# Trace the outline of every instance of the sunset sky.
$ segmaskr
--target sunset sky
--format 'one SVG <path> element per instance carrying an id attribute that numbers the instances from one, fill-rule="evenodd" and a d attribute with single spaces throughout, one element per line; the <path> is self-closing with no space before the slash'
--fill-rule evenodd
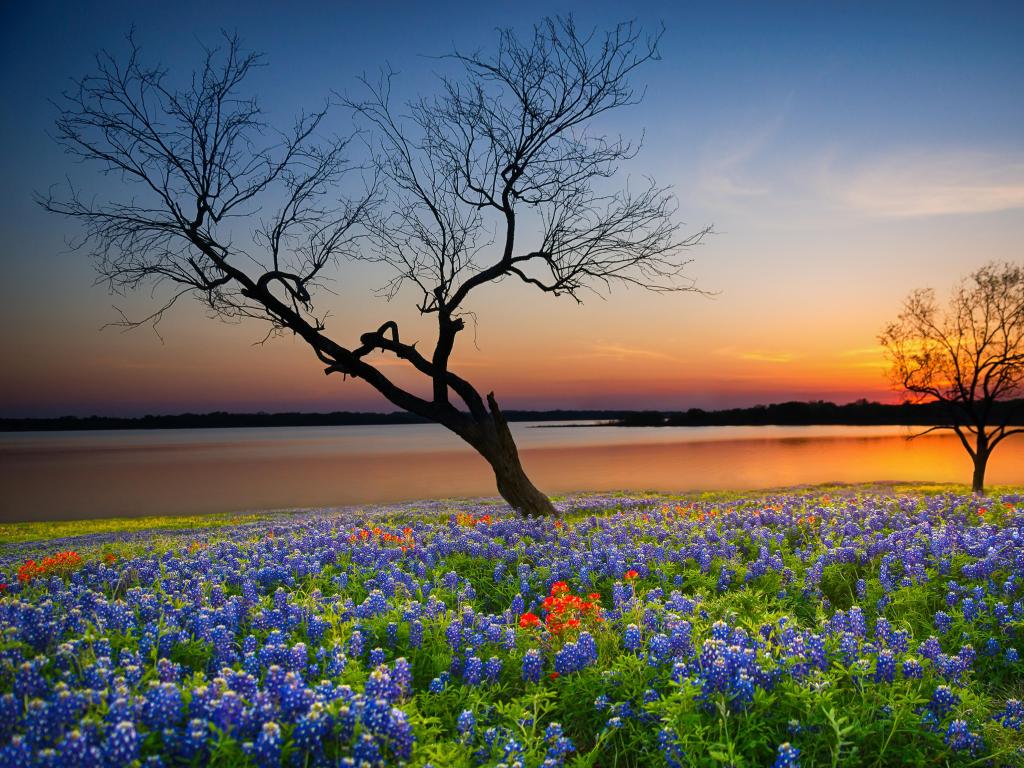
<path id="1" fill-rule="evenodd" d="M 274 120 L 285 126 L 302 107 L 317 107 L 332 91 L 358 95 L 357 76 L 389 64 L 400 73 L 395 90 L 402 99 L 433 91 L 437 53 L 494 46 L 496 26 L 525 30 L 546 14 L 573 12 L 580 27 L 606 27 L 633 15 L 647 29 L 665 23 L 660 60 L 639 71 L 634 83 L 648 89 L 643 104 L 614 114 L 601 127 L 643 141 L 643 152 L 623 169 L 621 180 L 649 175 L 674 187 L 688 232 L 713 224 L 716 233 L 692 252 L 688 273 L 710 296 L 619 290 L 579 306 L 508 281 L 482 292 L 471 303 L 479 325 L 462 336 L 452 366 L 484 391 L 493 389 L 506 408 L 710 408 L 798 399 L 898 399 L 888 386 L 876 336 L 909 290 L 927 285 L 945 291 L 957 278 L 990 260 L 1022 260 L 1024 247 L 1024 4 L 1018 3 L 563 3 L 324 3 L 323 10 L 295 12 L 301 3 L 30 3 L 6 4 L 1 17 L 0 214 L 2 283 L 0 309 L 0 416 L 132 414 L 220 410 L 394 410 L 364 384 L 327 376 L 305 345 L 285 337 L 257 346 L 265 331 L 258 323 L 228 325 L 210 320 L 196 302 L 181 302 L 159 327 L 163 342 L 151 330 L 99 330 L 117 316 L 111 305 L 139 312 L 150 296 L 110 297 L 85 256 L 66 248 L 76 226 L 39 209 L 32 195 L 69 178 L 88 192 L 112 188 L 92 167 L 74 164 L 51 139 L 56 99 L 72 77 L 87 74 L 98 49 L 124 53 L 124 35 L 132 25 L 146 55 L 185 77 L 221 28 L 238 32 L 248 46 L 266 53 L 268 64 L 249 82 Z M 322 295 L 317 306 L 332 310 L 329 330 L 344 344 L 391 318 L 399 321 L 405 338 L 432 342 L 428 327 L 418 325 L 411 292 L 388 303 L 372 295 L 383 273 L 366 265 L 342 265 L 334 274 L 336 296 Z M 338 109 L 330 128 L 350 132 L 352 120 Z M 398 381 L 414 380 L 395 366 Z"/>

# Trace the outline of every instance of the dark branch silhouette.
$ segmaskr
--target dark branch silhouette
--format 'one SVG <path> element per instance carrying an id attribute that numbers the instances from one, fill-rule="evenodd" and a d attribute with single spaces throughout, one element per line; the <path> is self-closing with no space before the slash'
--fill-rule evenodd
<path id="1" fill-rule="evenodd" d="M 474 290 L 511 277 L 543 291 L 576 299 L 618 283 L 662 291 L 694 290 L 682 274 L 684 249 L 699 242 L 707 230 L 683 238 L 672 218 L 675 202 L 667 190 L 648 180 L 636 191 L 610 185 L 620 163 L 635 156 L 636 146 L 592 132 L 595 118 L 639 100 L 628 79 L 640 65 L 657 57 L 658 35 L 647 38 L 627 22 L 604 34 L 579 34 L 571 19 L 545 20 L 525 41 L 503 30 L 494 55 L 456 52 L 446 58 L 461 74 L 440 80 L 440 95 L 395 108 L 390 99 L 391 73 L 368 87 L 367 98 L 343 102 L 364 124 L 371 161 L 359 167 L 348 160 L 350 138 L 322 139 L 327 108 L 299 116 L 288 132 L 271 131 L 255 99 L 240 94 L 242 82 L 263 61 L 227 36 L 223 47 L 207 51 L 202 66 L 184 87 L 173 86 L 165 70 L 144 65 L 133 39 L 124 62 L 104 53 L 97 58 L 96 71 L 66 94 L 57 137 L 70 154 L 92 161 L 130 185 L 139 197 L 96 202 L 75 192 L 41 199 L 46 209 L 79 219 L 101 276 L 116 293 L 168 282 L 171 296 L 143 321 L 122 320 L 122 324 L 155 323 L 183 295 L 199 296 L 213 315 L 226 319 L 256 318 L 269 322 L 271 332 L 290 332 L 305 340 L 328 372 L 362 378 L 397 407 L 451 429 L 477 450 L 493 467 L 499 492 L 515 508 L 526 514 L 553 513 L 549 500 L 527 479 L 506 421 L 492 392 L 484 396 L 449 367 L 455 341 L 473 313 L 464 306 Z M 386 263 L 394 275 L 382 292 L 391 299 L 407 285 L 415 287 L 419 312 L 437 319 L 437 341 L 429 354 L 404 340 L 392 319 L 359 336 L 357 345 L 338 341 L 312 303 L 329 267 L 350 258 Z M 394 383 L 370 358 L 374 353 L 393 353 L 430 381 L 430 397 L 417 396 Z M 363 180 L 364 194 L 337 201 L 334 191 L 353 174 Z M 271 216 L 260 206 L 277 206 Z"/>
<path id="2" fill-rule="evenodd" d="M 987 463 L 994 448 L 1010 435 L 1024 433 L 1024 428 L 1013 428 L 1017 415 L 1014 409 L 1000 406 L 1024 394 L 1024 266 L 992 263 L 979 269 L 955 286 L 947 307 L 941 308 L 932 289 L 918 289 L 910 294 L 898 319 L 886 327 L 880 339 L 890 359 L 892 380 L 916 401 L 935 401 L 943 406 L 948 420 L 919 434 L 945 429 L 955 432 L 974 464 L 972 490 L 982 494 Z"/>

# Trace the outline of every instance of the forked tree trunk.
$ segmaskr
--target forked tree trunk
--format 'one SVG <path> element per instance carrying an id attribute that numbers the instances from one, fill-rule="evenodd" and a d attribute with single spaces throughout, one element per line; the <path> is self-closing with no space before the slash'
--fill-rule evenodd
<path id="1" fill-rule="evenodd" d="M 494 470 L 498 492 L 516 511 L 527 516 L 558 515 L 549 498 L 533 485 L 523 469 L 515 442 L 506 421 L 492 393 L 487 396 L 490 418 L 472 440 L 467 439 L 488 462 Z"/>

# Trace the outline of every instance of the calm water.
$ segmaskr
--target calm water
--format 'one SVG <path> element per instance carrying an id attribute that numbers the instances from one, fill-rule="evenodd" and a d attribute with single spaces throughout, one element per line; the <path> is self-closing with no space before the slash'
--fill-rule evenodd
<path id="1" fill-rule="evenodd" d="M 0 520 L 20 520 L 272 509 L 494 494 L 493 475 L 483 460 L 443 428 L 432 425 L 38 433 L 0 434 Z M 630 428 L 521 424 L 513 424 L 526 468 L 538 486 L 551 493 L 585 490 L 645 490 L 744 489 L 836 481 L 916 480 L 968 482 L 970 461 L 954 435 L 941 433 L 907 441 L 902 427 L 760 427 Z M 1024 439 L 1014 436 L 998 447 L 989 466 L 989 482 L 1024 484 Z"/>

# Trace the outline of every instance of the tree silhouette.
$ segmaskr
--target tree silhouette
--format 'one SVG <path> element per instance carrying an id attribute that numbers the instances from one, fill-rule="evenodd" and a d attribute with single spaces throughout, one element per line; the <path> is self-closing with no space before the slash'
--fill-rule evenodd
<path id="1" fill-rule="evenodd" d="M 682 274 L 684 249 L 698 243 L 707 230 L 683 238 L 673 220 L 674 197 L 650 180 L 637 190 L 610 185 L 621 162 L 635 156 L 636 145 L 594 132 L 595 118 L 639 101 L 629 76 L 657 55 L 658 34 L 645 37 L 629 22 L 602 34 L 580 34 L 571 19 L 544 20 L 526 39 L 501 30 L 494 54 L 455 52 L 444 58 L 460 70 L 457 77 L 441 77 L 438 94 L 395 108 L 390 99 L 391 72 L 366 85 L 366 98 L 341 102 L 361 122 L 370 161 L 355 165 L 347 156 L 361 146 L 347 138 L 323 140 L 327 108 L 299 116 L 289 131 L 272 133 L 256 100 L 242 93 L 241 85 L 262 57 L 243 51 L 236 37 L 207 52 L 201 66 L 183 87 L 173 86 L 165 69 L 144 65 L 133 38 L 125 61 L 101 53 L 95 71 L 65 95 L 56 135 L 68 152 L 129 183 L 130 198 L 97 201 L 75 192 L 40 199 L 46 209 L 78 219 L 100 274 L 116 292 L 165 283 L 173 288 L 150 316 L 121 324 L 155 323 L 183 295 L 195 295 L 220 319 L 255 318 L 269 322 L 271 333 L 290 332 L 307 342 L 328 373 L 361 378 L 397 407 L 444 425 L 474 447 L 494 469 L 498 490 L 512 507 L 528 515 L 553 513 L 552 504 L 525 476 L 512 435 L 493 393 L 483 396 L 450 366 L 451 353 L 468 317 L 467 298 L 479 288 L 511 277 L 544 292 L 576 299 L 617 282 L 662 291 L 694 290 Z M 392 319 L 359 336 L 358 344 L 338 341 L 312 299 L 329 270 L 342 260 L 378 261 L 392 270 L 384 292 L 390 300 L 408 286 L 416 290 L 418 312 L 437 319 L 437 341 L 427 355 L 403 337 Z M 426 378 L 431 395 L 420 396 L 397 385 L 369 356 L 394 354 Z M 354 178 L 362 180 L 362 193 L 335 201 L 338 187 Z"/>
<path id="2" fill-rule="evenodd" d="M 1024 433 L 1024 428 L 1010 428 L 1015 415 L 1011 408 L 999 408 L 996 403 L 1024 395 L 1024 269 L 1021 265 L 991 263 L 976 270 L 955 287 L 946 308 L 941 308 L 932 289 L 917 289 L 908 296 L 897 320 L 886 327 L 879 338 L 890 360 L 892 380 L 916 401 L 935 401 L 943 406 L 948 421 L 919 434 L 941 429 L 954 430 L 973 462 L 972 488 L 982 494 L 988 460 L 995 447 L 1010 435 Z"/>

